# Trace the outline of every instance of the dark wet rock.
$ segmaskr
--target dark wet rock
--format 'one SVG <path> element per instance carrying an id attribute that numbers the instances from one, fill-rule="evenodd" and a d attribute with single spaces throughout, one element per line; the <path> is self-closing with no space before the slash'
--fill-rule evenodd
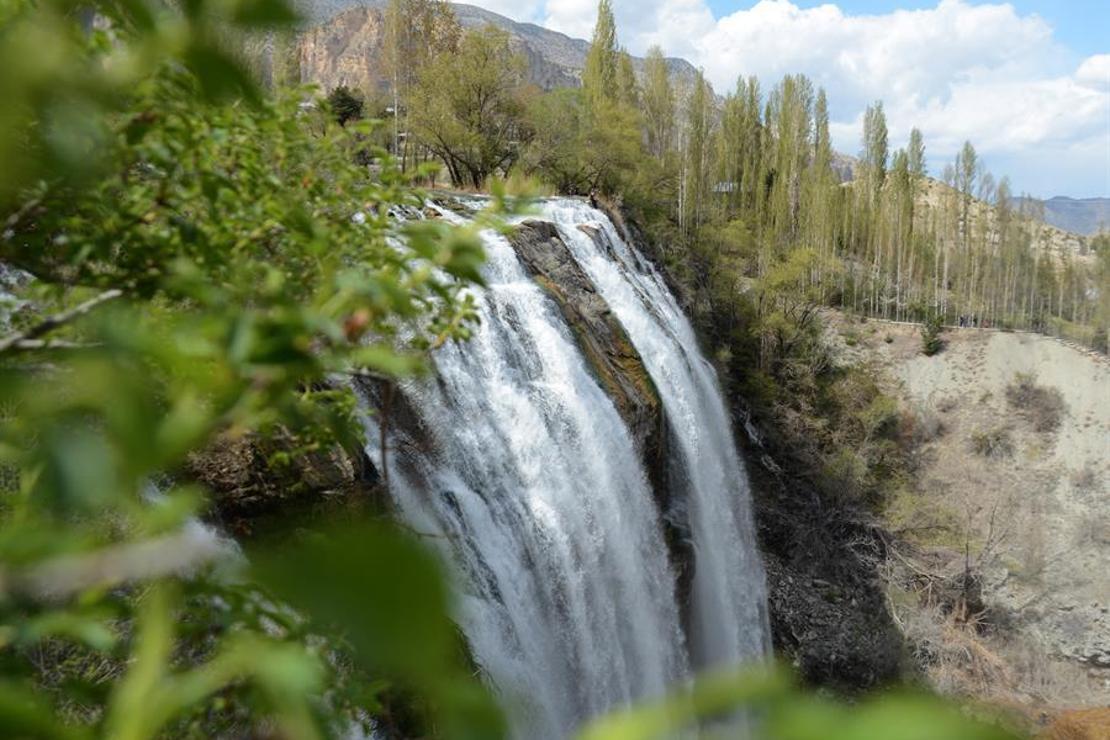
<path id="1" fill-rule="evenodd" d="M 807 684 L 850 695 L 893 684 L 910 673 L 903 637 L 890 616 L 877 564 L 882 561 L 885 545 L 883 533 L 873 524 L 868 513 L 843 502 L 828 502 L 808 480 L 788 474 L 791 469 L 801 469 L 801 463 L 791 459 L 789 450 L 775 449 L 742 406 L 738 404 L 737 440 L 747 459 L 760 547 L 766 565 L 772 634 L 775 651 L 781 658 L 793 664 Z"/>
<path id="2" fill-rule="evenodd" d="M 522 262 L 535 280 L 557 303 L 594 373 L 629 427 L 646 458 L 659 457 L 663 447 L 664 428 L 662 406 L 658 393 L 640 357 L 623 328 L 561 239 L 555 226 L 549 222 L 526 221 L 509 238 Z"/>
<path id="3" fill-rule="evenodd" d="M 281 521 L 293 521 L 301 526 L 321 517 L 331 517 L 347 512 L 373 510 L 380 495 L 376 473 L 363 451 L 348 452 L 337 445 L 325 450 L 304 452 L 296 450 L 296 442 L 287 432 L 281 431 L 266 437 L 254 434 L 218 436 L 207 448 L 188 456 L 183 477 L 203 485 L 211 492 L 209 517 L 235 537 L 250 537 L 279 527 Z"/>

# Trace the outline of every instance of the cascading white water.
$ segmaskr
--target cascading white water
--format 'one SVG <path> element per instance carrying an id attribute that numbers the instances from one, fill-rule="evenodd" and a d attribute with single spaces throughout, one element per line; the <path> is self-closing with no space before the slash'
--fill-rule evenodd
<path id="1" fill-rule="evenodd" d="M 656 382 L 682 451 L 682 467 L 689 479 L 696 564 L 693 603 L 695 645 L 687 646 L 676 598 L 676 578 L 668 559 L 658 509 L 630 432 L 589 369 L 557 307 L 525 272 L 506 238 L 485 233 L 487 289 L 477 291 L 481 324 L 471 341 L 436 351 L 434 378 L 403 384 L 404 401 L 418 420 L 390 433 L 388 459 L 391 493 L 410 526 L 433 537 L 457 575 L 458 619 L 476 659 L 505 703 L 517 738 L 564 738 L 589 717 L 631 702 L 660 695 L 681 685 L 696 664 L 736 662 L 761 654 L 767 639 L 762 572 L 754 546 L 746 484 L 711 370 L 697 352 L 690 328 L 657 275 L 636 267 L 635 254 L 620 242 L 613 257 L 602 254 L 576 227 L 576 219 L 612 227 L 602 215 L 574 201 L 558 200 L 546 206 L 579 261 L 625 327 Z M 366 448 L 379 466 L 377 439 Z"/>
<path id="2" fill-rule="evenodd" d="M 756 546 L 748 480 L 737 454 L 728 415 L 712 367 L 699 351 L 695 333 L 659 273 L 626 244 L 609 218 L 602 212 L 574 199 L 556 199 L 545 204 L 544 215 L 555 223 L 573 255 L 627 331 L 659 390 L 669 421 L 680 444 L 689 488 L 689 509 L 696 555 L 693 608 L 695 621 L 692 647 L 696 666 L 729 665 L 761 656 L 770 649 L 765 577 Z M 601 246 L 583 227 L 598 229 Z"/>
<path id="3" fill-rule="evenodd" d="M 631 437 L 610 400 L 592 378 L 556 308 L 524 271 L 504 237 L 486 234 L 488 290 L 479 291 L 481 326 L 469 343 L 441 348 L 435 355 L 436 381 L 407 384 L 403 393 L 420 415 L 434 454 L 414 454 L 415 441 L 396 441 L 390 467 L 392 492 L 410 523 L 420 530 L 442 535 L 463 587 L 459 618 L 476 658 L 506 700 L 519 737 L 565 737 L 585 718 L 637 698 L 662 694 L 688 672 L 671 571 L 653 498 Z"/>

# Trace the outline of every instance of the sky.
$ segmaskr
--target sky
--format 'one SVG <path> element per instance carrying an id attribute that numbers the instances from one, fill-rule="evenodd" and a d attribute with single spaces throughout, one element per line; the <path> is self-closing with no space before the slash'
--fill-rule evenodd
<path id="1" fill-rule="evenodd" d="M 1014 191 L 1045 198 L 1057 195 L 1080 197 L 1110 196 L 1110 0 L 979 2 L 975 0 L 949 0 L 885 2 L 878 0 L 758 0 L 613 0 L 620 43 L 639 56 L 653 44 L 702 68 L 718 94 L 732 90 L 738 75 L 757 75 L 766 91 L 785 74 L 804 73 L 829 93 L 832 135 L 838 151 L 857 155 L 864 111 L 869 103 L 882 99 L 887 114 L 892 149 L 904 145 L 914 125 L 924 133 L 931 173 L 938 176 L 965 140 L 970 140 L 996 178 L 1009 175 Z M 515 19 L 533 22 L 574 36 L 588 39 L 595 21 L 597 0 L 466 0 Z"/>

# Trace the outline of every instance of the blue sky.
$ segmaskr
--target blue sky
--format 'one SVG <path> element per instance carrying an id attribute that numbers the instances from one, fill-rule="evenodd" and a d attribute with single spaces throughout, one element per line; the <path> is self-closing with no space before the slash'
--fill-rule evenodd
<path id="1" fill-rule="evenodd" d="M 876 99 L 884 102 L 894 147 L 902 145 L 915 125 L 924 132 L 931 172 L 939 174 L 966 139 L 972 141 L 995 176 L 1010 175 L 1014 190 L 1038 196 L 1110 196 L 1110 0 L 1069 2 L 1041 0 L 906 0 L 897 3 L 874 0 L 613 0 L 620 42 L 637 55 L 654 44 L 701 67 L 719 94 L 732 88 L 738 75 L 758 77 L 766 91 L 786 74 L 804 73 L 829 93 L 833 141 L 841 152 L 857 154 L 864 108 Z M 516 19 L 535 22 L 579 38 L 588 38 L 596 18 L 597 0 L 468 0 Z"/>

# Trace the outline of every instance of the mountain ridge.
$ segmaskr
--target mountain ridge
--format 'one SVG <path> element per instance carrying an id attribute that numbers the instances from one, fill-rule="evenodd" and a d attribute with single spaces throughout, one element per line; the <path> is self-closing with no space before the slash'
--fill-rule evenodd
<path id="1" fill-rule="evenodd" d="M 1059 195 L 1045 200 L 1030 198 L 1016 198 L 1015 203 L 1030 205 L 1043 204 L 1045 222 L 1064 230 L 1087 236 L 1095 235 L 1101 230 L 1110 229 L 1110 197 L 1077 198 Z"/>
<path id="2" fill-rule="evenodd" d="M 385 0 L 303 0 L 298 4 L 307 21 L 298 43 L 303 79 L 329 88 L 342 84 L 369 90 L 381 90 L 385 82 L 373 69 L 379 65 L 384 28 L 383 17 Z M 475 28 L 490 24 L 509 32 L 514 46 L 528 58 L 528 80 L 544 90 L 579 86 L 590 42 L 530 23 L 516 21 L 489 10 L 462 3 L 451 3 L 457 17 L 463 28 Z M 698 70 L 686 60 L 671 57 L 666 59 L 670 70 L 680 81 L 692 81 Z M 634 69 L 640 74 L 644 62 L 643 58 L 632 56 Z M 319 51 L 320 42 L 325 42 L 331 63 Z M 352 56 L 358 58 L 367 68 L 359 71 Z M 306 56 L 309 64 L 305 70 Z"/>

